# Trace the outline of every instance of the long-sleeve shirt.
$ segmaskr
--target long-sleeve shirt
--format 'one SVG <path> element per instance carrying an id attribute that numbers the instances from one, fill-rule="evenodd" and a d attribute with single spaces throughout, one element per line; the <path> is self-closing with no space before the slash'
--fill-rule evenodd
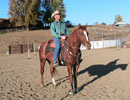
<path id="1" fill-rule="evenodd" d="M 65 35 L 69 36 L 70 34 L 70 33 L 65 23 L 61 21 L 59 22 L 55 21 L 51 23 L 51 27 L 50 28 L 51 32 L 54 37 L 61 38 L 61 34 L 64 35 Z"/>

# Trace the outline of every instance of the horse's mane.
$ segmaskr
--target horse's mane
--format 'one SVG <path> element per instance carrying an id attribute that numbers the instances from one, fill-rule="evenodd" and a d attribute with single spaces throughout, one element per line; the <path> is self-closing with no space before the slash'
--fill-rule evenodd
<path id="1" fill-rule="evenodd" d="M 68 39 L 72 40 L 70 39 L 75 39 L 78 32 L 76 32 L 80 29 L 77 28 L 75 29 L 74 30 L 70 35 L 68 38 Z"/>

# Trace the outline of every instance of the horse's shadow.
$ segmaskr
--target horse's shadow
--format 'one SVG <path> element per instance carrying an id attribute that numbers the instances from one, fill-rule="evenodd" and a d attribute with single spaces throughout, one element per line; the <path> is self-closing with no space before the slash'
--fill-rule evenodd
<path id="1" fill-rule="evenodd" d="M 119 59 L 117 59 L 113 61 L 108 63 L 109 64 L 104 65 L 100 65 L 99 63 L 99 65 L 95 65 L 89 66 L 89 67 L 84 69 L 79 72 L 78 71 L 78 76 L 87 72 L 88 72 L 89 76 L 96 76 L 94 75 L 98 76 L 96 77 L 89 82 L 84 83 L 79 89 L 79 91 L 83 90 L 84 87 L 91 83 L 92 83 L 98 79 L 106 75 L 115 70 L 119 68 L 122 70 L 125 70 L 128 64 L 116 64 Z"/>

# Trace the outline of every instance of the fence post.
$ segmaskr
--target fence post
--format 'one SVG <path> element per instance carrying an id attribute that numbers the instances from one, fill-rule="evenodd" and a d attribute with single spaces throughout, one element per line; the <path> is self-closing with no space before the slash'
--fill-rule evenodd
<path id="1" fill-rule="evenodd" d="M 36 56 L 35 44 L 33 44 L 33 46 L 34 56 Z"/>
<path id="2" fill-rule="evenodd" d="M 7 27 L 7 33 L 9 33 L 9 29 Z"/>
<path id="3" fill-rule="evenodd" d="M 26 58 L 30 59 L 30 53 L 29 42 L 28 44 L 28 57 Z"/>
<path id="4" fill-rule="evenodd" d="M 23 53 L 23 45 L 21 43 L 20 48 L 21 46 L 21 53 Z"/>
<path id="5" fill-rule="evenodd" d="M 9 54 L 11 54 L 11 46 L 7 46 L 9 47 Z"/>

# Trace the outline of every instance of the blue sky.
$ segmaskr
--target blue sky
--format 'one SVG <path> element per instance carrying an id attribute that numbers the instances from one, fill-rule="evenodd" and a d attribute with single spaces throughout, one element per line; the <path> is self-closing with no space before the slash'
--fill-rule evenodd
<path id="1" fill-rule="evenodd" d="M 65 20 L 68 20 L 72 22 L 72 24 L 76 24 L 76 25 L 80 23 L 80 24 L 84 24 L 89 23 L 87 24 L 92 25 L 98 22 L 99 24 L 103 22 L 107 24 L 113 24 L 114 20 L 115 20 L 115 16 L 119 14 L 122 16 L 124 22 L 130 24 L 130 0 L 64 0 L 64 2 L 66 9 L 66 16 Z M 8 16 L 9 4 L 8 0 L 1 0 L 0 7 L 0 18 L 7 18 Z"/>
<path id="2" fill-rule="evenodd" d="M 1 0 L 0 5 L 0 18 L 7 18 L 8 16 L 9 4 L 9 0 Z"/>
<path id="3" fill-rule="evenodd" d="M 84 24 L 88 23 L 89 24 L 95 24 L 96 22 L 100 23 L 105 22 L 107 24 L 113 24 L 116 15 L 120 14 L 125 22 L 130 23 L 130 0 L 64 0 L 64 1 L 66 8 L 66 20 L 70 20 L 72 23 L 77 24 L 79 23 Z"/>

